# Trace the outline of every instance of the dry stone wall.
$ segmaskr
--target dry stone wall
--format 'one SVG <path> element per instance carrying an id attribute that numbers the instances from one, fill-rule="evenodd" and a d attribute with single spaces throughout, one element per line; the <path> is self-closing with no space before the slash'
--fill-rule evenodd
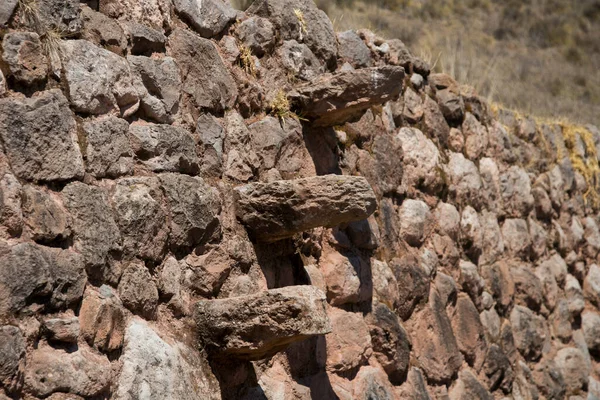
<path id="1" fill-rule="evenodd" d="M 1 0 L 0 13 L 0 399 L 340 399 L 344 400 L 439 399 L 600 399 L 600 232 L 598 227 L 600 131 L 596 128 L 546 122 L 493 106 L 445 74 L 434 74 L 398 40 L 385 40 L 366 30 L 335 33 L 328 17 L 309 0 L 256 0 L 246 12 L 235 11 L 223 0 Z"/>

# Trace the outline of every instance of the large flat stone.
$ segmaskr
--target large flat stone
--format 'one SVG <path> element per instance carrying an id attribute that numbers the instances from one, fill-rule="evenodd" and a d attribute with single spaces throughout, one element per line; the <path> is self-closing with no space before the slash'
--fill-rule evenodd
<path id="1" fill-rule="evenodd" d="M 274 289 L 253 295 L 214 300 L 201 301 L 196 304 L 194 314 L 201 342 L 205 349 L 218 356 L 255 360 L 269 357 L 282 350 L 290 344 L 313 336 L 326 334 L 331 331 L 330 323 L 326 312 L 326 298 L 323 292 L 312 286 L 291 286 L 283 288 Z"/>
<path id="2" fill-rule="evenodd" d="M 344 223 L 365 219 L 374 212 L 377 205 L 375 194 L 364 177 L 328 175 L 292 180 L 249 184 L 235 188 L 236 212 L 238 217 L 255 235 L 261 241 L 273 242 L 319 226 L 332 227 Z"/>
<path id="3" fill-rule="evenodd" d="M 4 149 L 13 171 L 17 177 L 31 181 L 61 181 L 79 178 L 83 177 L 84 171 L 83 161 L 77 141 L 77 128 L 76 123 L 69 109 L 67 100 L 60 90 L 50 90 L 32 98 L 22 99 L 8 98 L 0 100 L 0 136 L 4 145 Z"/>
<path id="4" fill-rule="evenodd" d="M 366 68 L 353 71 L 347 71 L 331 74 L 323 75 L 314 81 L 300 86 L 296 88 L 297 93 L 292 94 L 292 103 L 302 111 L 303 116 L 313 121 L 313 126 L 330 126 L 341 125 L 347 122 L 358 120 L 367 109 L 376 104 L 382 104 L 397 97 L 402 90 L 404 75 L 403 67 L 385 66 L 383 67 Z"/>

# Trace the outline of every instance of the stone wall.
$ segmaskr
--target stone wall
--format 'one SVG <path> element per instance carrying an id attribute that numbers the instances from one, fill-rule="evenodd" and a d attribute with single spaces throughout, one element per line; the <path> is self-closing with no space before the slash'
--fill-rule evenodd
<path id="1" fill-rule="evenodd" d="M 0 95 L 0 399 L 452 399 L 596 399 L 600 397 L 600 289 L 598 199 L 600 132 L 595 128 L 541 121 L 493 106 L 446 75 L 429 73 L 431 67 L 411 54 L 399 40 L 385 40 L 366 30 L 335 34 L 330 20 L 309 0 L 258 0 L 244 13 L 219 0 L 98 0 L 80 4 L 78 0 L 1 0 L 0 19 L 2 41 Z"/>

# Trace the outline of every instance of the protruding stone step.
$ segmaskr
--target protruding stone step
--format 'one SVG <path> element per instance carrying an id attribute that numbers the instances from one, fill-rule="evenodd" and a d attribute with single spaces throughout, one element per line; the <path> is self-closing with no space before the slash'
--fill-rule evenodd
<path id="1" fill-rule="evenodd" d="M 279 181 L 268 183 L 254 183 L 235 188 L 236 212 L 237 216 L 260 241 L 273 242 L 316 227 L 332 227 L 344 223 L 365 219 L 375 211 L 377 205 L 375 194 L 366 179 L 362 177 L 334 175 L 328 175 L 300 179 Z"/>
<path id="2" fill-rule="evenodd" d="M 396 66 L 379 67 L 367 68 L 324 75 L 312 82 L 299 86 L 291 97 L 292 103 L 302 111 L 302 116 L 312 121 L 312 126 L 330 126 L 341 125 L 347 122 L 360 118 L 364 112 L 373 105 L 382 104 L 398 96 L 402 90 L 404 75 L 404 68 Z"/>
<path id="3" fill-rule="evenodd" d="M 205 349 L 218 357 L 233 357 L 249 360 L 256 360 L 272 356 L 292 343 L 317 335 L 322 335 L 331 332 L 330 322 L 326 312 L 326 295 L 314 286 L 291 286 L 278 289 L 273 289 L 254 295 L 215 300 L 207 300 L 198 302 L 195 307 L 195 318 L 201 342 Z"/>

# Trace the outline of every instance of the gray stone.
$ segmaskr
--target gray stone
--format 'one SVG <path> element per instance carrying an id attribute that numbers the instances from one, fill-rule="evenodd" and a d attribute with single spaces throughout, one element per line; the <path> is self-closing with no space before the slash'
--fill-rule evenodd
<path id="1" fill-rule="evenodd" d="M 449 400 L 469 400 L 473 399 L 486 400 L 493 400 L 494 398 L 486 389 L 473 373 L 467 370 L 462 370 L 459 375 L 459 378 L 449 391 Z"/>
<path id="2" fill-rule="evenodd" d="M 171 22 L 172 2 L 168 0 L 104 0 L 99 2 L 98 8 L 100 12 L 111 18 L 121 21 L 129 21 L 144 24 L 155 29 L 162 30 L 171 30 Z"/>
<path id="3" fill-rule="evenodd" d="M 206 349 L 220 356 L 255 360 L 268 357 L 284 349 L 290 344 L 313 336 L 326 334 L 331 331 L 330 323 L 325 309 L 326 301 L 325 294 L 313 286 L 292 286 L 279 289 L 275 289 L 252 295 L 216 300 L 201 301 L 195 304 L 194 316 L 201 342 Z"/>
<path id="4" fill-rule="evenodd" d="M 528 260 L 531 252 L 531 239 L 526 221 L 522 219 L 510 218 L 511 219 L 506 219 L 502 227 L 502 235 L 504 243 L 507 249 L 512 255 Z"/>
<path id="5" fill-rule="evenodd" d="M 118 271 L 111 270 L 108 256 L 121 250 L 121 237 L 111 209 L 109 205 L 107 193 L 103 189 L 76 182 L 66 186 L 62 193 L 64 205 L 73 217 L 74 248 L 85 257 L 88 274 L 96 278 L 112 281 L 118 281 Z"/>
<path id="6" fill-rule="evenodd" d="M 2 4 L 0 4 L 0 26 L 5 26 L 8 22 L 12 16 L 17 5 L 18 1 L 19 0 L 7 0 L 2 2 Z"/>
<path id="7" fill-rule="evenodd" d="M 417 260 L 411 257 L 405 257 L 403 258 L 395 258 L 391 260 L 389 265 L 393 272 L 398 286 L 397 290 L 399 297 L 395 311 L 404 321 L 410 318 L 417 305 L 427 302 L 430 292 L 430 277 L 426 275 L 424 269 L 418 264 Z"/>
<path id="8" fill-rule="evenodd" d="M 600 315 L 593 311 L 584 311 L 582 314 L 582 327 L 585 340 L 587 346 L 592 354 L 600 354 Z"/>
<path id="9" fill-rule="evenodd" d="M 6 80 L 2 71 L 0 69 L 0 97 L 4 96 L 6 93 L 7 87 Z"/>
<path id="10" fill-rule="evenodd" d="M 69 251 L 49 248 L 29 243 L 22 243 L 9 247 L 0 247 L 0 263 L 3 267 L 0 271 L 0 314 L 18 313 L 30 304 L 38 304 L 50 311 L 65 308 L 72 305 L 78 301 L 82 295 L 87 280 L 82 258 L 79 254 Z"/>
<path id="11" fill-rule="evenodd" d="M 583 287 L 584 291 L 585 298 L 592 303 L 598 307 L 600 306 L 600 267 L 596 264 L 592 264 L 589 268 L 588 272 L 585 278 Z"/>
<path id="12" fill-rule="evenodd" d="M 118 22 L 111 18 L 86 6 L 82 6 L 81 10 L 81 14 L 83 21 L 83 30 L 81 38 L 89 41 L 100 47 L 105 48 L 119 55 L 123 55 L 127 48 L 127 39 L 121 26 Z"/>
<path id="13" fill-rule="evenodd" d="M 292 96 L 292 102 L 300 108 L 306 118 L 313 121 L 313 126 L 333 126 L 358 120 L 368 108 L 374 105 L 381 104 L 398 96 L 402 89 L 402 83 L 404 76 L 404 70 L 400 67 L 386 66 L 369 68 L 323 75 L 309 83 L 298 86 Z"/>
<path id="14" fill-rule="evenodd" d="M 565 382 L 567 394 L 576 394 L 588 388 L 588 377 L 591 371 L 586 362 L 584 356 L 581 351 L 576 348 L 567 348 L 560 349 L 554 359 L 554 360 L 558 368 L 561 372 Z"/>
<path id="15" fill-rule="evenodd" d="M 132 71 L 136 72 L 139 76 L 146 90 L 141 97 L 141 108 L 148 117 L 162 123 L 171 123 L 179 108 L 179 101 L 181 86 L 180 70 L 174 59 L 170 57 L 166 57 L 158 59 L 141 56 L 129 56 L 127 59 L 131 66 Z"/>
<path id="16" fill-rule="evenodd" d="M 5 228 L 9 236 L 19 236 L 22 232 L 23 225 L 22 202 L 22 186 L 14 175 L 11 173 L 6 156 L 0 152 L 0 225 Z"/>
<path id="17" fill-rule="evenodd" d="M 432 225 L 432 215 L 426 203 L 417 200 L 407 199 L 402 204 L 399 211 L 400 227 L 400 234 L 403 240 L 412 246 L 419 246 L 423 241 L 430 230 Z"/>
<path id="18" fill-rule="evenodd" d="M 468 296 L 462 294 L 458 296 L 451 318 L 452 328 L 460 351 L 469 365 L 473 366 L 476 370 L 480 370 L 485 361 L 487 350 L 487 342 L 485 336 L 485 331 L 480 319 L 479 314 L 475 306 Z"/>
<path id="19" fill-rule="evenodd" d="M 482 231 L 482 255 L 479 261 L 481 263 L 492 263 L 501 258 L 505 251 L 505 246 L 496 214 L 485 211 L 479 217 Z"/>
<path id="20" fill-rule="evenodd" d="M 245 20 L 238 25 L 238 31 L 239 37 L 243 44 L 248 48 L 256 55 L 260 57 L 266 53 L 270 53 L 274 46 L 276 38 L 273 24 L 268 19 L 256 16 L 254 16 Z"/>
<path id="21" fill-rule="evenodd" d="M 564 299 L 560 299 L 554 308 L 554 311 L 550 319 L 551 329 L 553 336 L 559 339 L 564 343 L 568 343 L 572 336 L 572 325 L 573 319 L 569 311 L 567 300 Z"/>
<path id="22" fill-rule="evenodd" d="M 186 248 L 206 243 L 219 229 L 219 222 L 218 215 L 221 209 L 221 201 L 216 190 L 207 184 L 200 178 L 171 173 L 160 174 L 160 179 L 167 199 L 170 228 L 170 244 L 176 248 Z"/>
<path id="23" fill-rule="evenodd" d="M 179 343 L 173 344 L 160 337 L 148 323 L 135 317 L 127 327 L 125 338 L 125 345 L 120 360 L 123 364 L 112 398 L 116 400 L 125 400 L 146 398 L 150 395 L 152 399 L 161 400 L 175 399 L 188 400 L 198 399 L 221 400 L 219 385 L 204 357 L 196 350 Z"/>
<path id="24" fill-rule="evenodd" d="M 166 248 L 168 236 L 167 212 L 164 208 L 164 197 L 160 187 L 160 181 L 154 177 L 123 178 L 117 182 L 112 198 L 116 221 L 123 237 L 123 249 L 126 255 L 156 262 L 160 262 Z"/>
<path id="25" fill-rule="evenodd" d="M 510 315 L 510 321 L 513 330 L 515 343 L 517 348 L 525 358 L 532 361 L 540 358 L 546 340 L 549 340 L 549 332 L 545 320 L 541 317 L 536 315 L 528 308 L 516 305 Z"/>
<path id="26" fill-rule="evenodd" d="M 434 143 L 429 139 L 419 130 L 415 128 L 401 128 L 396 136 L 399 140 L 402 146 L 403 158 L 403 167 L 402 183 L 404 187 L 409 188 L 416 187 L 426 189 L 434 189 L 439 186 L 441 182 L 440 175 L 440 154 Z"/>
<path id="27" fill-rule="evenodd" d="M 566 297 L 568 302 L 568 306 L 570 313 L 574 316 L 580 315 L 585 306 L 585 300 L 584 296 L 583 291 L 579 282 L 572 274 L 568 274 L 566 278 L 564 288 Z"/>
<path id="28" fill-rule="evenodd" d="M 119 295 L 125 306 L 133 312 L 142 316 L 147 319 L 151 319 L 155 318 L 156 308 L 158 304 L 159 297 L 157 288 L 148 270 L 142 262 L 131 262 L 124 270 L 122 277 L 119 283 L 118 289 Z"/>
<path id="29" fill-rule="evenodd" d="M 139 108 L 140 102 L 137 84 L 128 64 L 125 59 L 109 51 L 99 47 L 85 40 L 71 40 L 61 42 L 61 57 L 63 61 L 64 77 L 72 107 L 78 112 L 96 115 L 119 111 L 121 116 L 128 117 L 134 114 Z"/>
<path id="30" fill-rule="evenodd" d="M 435 138 L 438 143 L 442 146 L 446 145 L 448 141 L 448 137 L 450 132 L 450 128 L 440 109 L 435 100 L 428 96 L 424 96 L 423 107 L 423 124 L 425 133 L 430 137 Z"/>
<path id="31" fill-rule="evenodd" d="M 82 30 L 82 24 L 80 4 L 79 0 L 45 0 L 39 4 L 39 17 L 41 22 L 47 27 L 55 29 L 60 32 L 71 35 L 76 34 Z"/>
<path id="32" fill-rule="evenodd" d="M 364 42 L 357 33 L 351 30 L 338 33 L 337 36 L 339 47 L 339 57 L 343 60 L 358 68 L 372 66 L 373 61 L 371 57 L 371 52 Z"/>
<path id="33" fill-rule="evenodd" d="M 510 263 L 511 272 L 515 287 L 515 303 L 527 307 L 532 310 L 539 311 L 544 299 L 544 290 L 542 283 L 529 264 Z"/>
<path id="34" fill-rule="evenodd" d="M 284 68 L 293 73 L 295 77 L 307 81 L 315 79 L 322 73 L 322 68 L 317 57 L 314 54 L 305 44 L 296 42 L 295 40 L 289 40 L 284 42 L 282 46 L 277 49 L 277 54 L 279 57 Z"/>
<path id="35" fill-rule="evenodd" d="M 23 188 L 22 196 L 24 221 L 31 231 L 33 239 L 38 242 L 51 242 L 56 239 L 65 240 L 71 235 L 70 222 L 70 218 L 55 194 L 49 191 L 44 191 L 35 186 L 28 185 Z"/>
<path id="36" fill-rule="evenodd" d="M 200 161 L 196 153 L 194 139 L 185 129 L 168 125 L 144 124 L 146 125 L 131 125 L 129 129 L 133 150 L 140 161 L 154 172 L 178 172 L 190 174 L 197 174 L 200 170 Z"/>
<path id="37" fill-rule="evenodd" d="M 214 112 L 220 112 L 233 107 L 238 94 L 236 84 L 220 56 L 216 47 L 210 40 L 204 39 L 186 30 L 176 28 L 169 37 L 168 43 L 169 47 L 169 54 L 177 61 L 182 79 L 183 97 L 191 98 L 197 107 Z"/>
<path id="38" fill-rule="evenodd" d="M 486 127 L 481 124 L 471 113 L 467 112 L 462 127 L 463 134 L 465 138 L 465 145 L 464 150 L 467 157 L 472 160 L 477 160 L 484 154 L 488 144 L 488 133 Z"/>
<path id="39" fill-rule="evenodd" d="M 372 353 L 372 347 L 371 338 L 368 326 L 361 314 L 346 311 L 336 308 L 329 309 L 328 316 L 331 321 L 331 332 L 326 337 L 326 351 L 328 355 L 326 362 L 326 370 L 339 374 L 349 373 L 367 362 Z"/>
<path id="40" fill-rule="evenodd" d="M 86 171 L 97 178 L 101 178 L 108 177 L 113 178 L 130 174 L 134 166 L 133 155 L 128 134 L 129 124 L 123 119 L 111 116 L 85 121 L 82 126 L 85 139 Z"/>
<path id="41" fill-rule="evenodd" d="M 431 290 L 428 306 L 420 313 L 415 322 L 415 331 L 420 333 L 412 337 L 413 343 L 413 350 L 416 358 L 423 370 L 429 382 L 449 382 L 458 372 L 463 361 L 463 358 L 460 352 L 448 317 L 445 308 L 437 291 Z"/>
<path id="42" fill-rule="evenodd" d="M 460 230 L 460 242 L 468 254 L 473 260 L 477 260 L 482 251 L 483 239 L 483 232 L 477 211 L 472 206 L 465 206 L 461 215 Z"/>
<path id="43" fill-rule="evenodd" d="M 225 131 L 219 120 L 210 114 L 206 113 L 199 116 L 197 121 L 196 132 L 199 137 L 200 152 L 202 161 L 201 166 L 202 173 L 211 176 L 220 176 L 222 171 L 223 157 L 223 147 Z"/>
<path id="44" fill-rule="evenodd" d="M 24 358 L 26 350 L 26 342 L 20 329 L 15 326 L 6 325 L 0 327 L 0 384 L 7 388 L 12 387 L 15 382 L 17 373 L 22 363 L 22 358 Z"/>
<path id="45" fill-rule="evenodd" d="M 6 68 L 7 75 L 14 78 L 16 82 L 29 86 L 42 83 L 46 80 L 48 72 L 48 65 L 46 57 L 43 51 L 41 42 L 38 34 L 31 32 L 12 32 L 5 35 L 2 42 L 2 60 Z"/>
<path id="46" fill-rule="evenodd" d="M 227 26 L 235 20 L 237 13 L 230 5 L 228 1 L 220 0 L 174 0 L 175 9 L 191 27 L 197 31 L 202 37 L 209 38 L 215 36 L 224 30 Z"/>
<path id="47" fill-rule="evenodd" d="M 436 98 L 441 111 L 448 122 L 456 122 L 460 123 L 465 115 L 465 104 L 461 96 L 448 89 L 444 89 L 436 92 Z M 466 119 L 474 118 L 471 113 L 467 113 Z M 466 144 L 470 144 L 469 136 L 467 137 Z"/>
<path id="48" fill-rule="evenodd" d="M 456 240 L 458 238 L 460 223 L 460 215 L 458 211 L 454 205 L 447 203 L 439 202 L 434 212 L 438 229 L 440 233 L 447 235 Z"/>
<path id="49" fill-rule="evenodd" d="M 69 352 L 46 346 L 40 347 L 31 352 L 24 375 L 25 388 L 36 396 L 45 397 L 56 392 L 70 393 L 86 397 L 99 396 L 107 390 L 111 382 L 111 370 L 110 363 L 106 356 L 99 355 L 91 350 L 86 346 L 79 347 L 77 351 Z"/>
<path id="50" fill-rule="evenodd" d="M 255 183 L 235 188 L 236 215 L 261 241 L 274 241 L 292 236 L 297 233 L 321 226 L 333 227 L 345 222 L 357 221 L 368 217 L 376 208 L 375 194 L 365 179 L 361 177 L 328 175 L 316 177 L 268 183 Z"/>
<path id="51" fill-rule="evenodd" d="M 249 14 L 255 14 L 271 20 L 284 40 L 294 40 L 305 43 L 315 54 L 319 59 L 323 60 L 330 70 L 335 68 L 338 51 L 335 32 L 328 16 L 323 11 L 318 9 L 314 1 L 292 0 L 257 0 L 245 11 Z"/>
<path id="52" fill-rule="evenodd" d="M 480 199 L 482 186 L 482 182 L 477 167 L 472 161 L 468 160 L 460 153 L 451 153 L 449 159 L 446 170 L 449 181 L 449 191 L 459 205 L 470 205 L 477 209 L 480 204 Z"/>
<path id="53" fill-rule="evenodd" d="M 0 136 L 4 146 L 4 150 L 14 173 L 19 178 L 32 181 L 64 181 L 83 177 L 83 160 L 78 148 L 76 123 L 69 109 L 67 100 L 59 90 L 52 90 L 40 93 L 37 97 L 19 100 L 14 98 L 0 99 Z"/>
<path id="54" fill-rule="evenodd" d="M 131 54 L 136 55 L 145 55 L 149 56 L 155 53 L 164 52 L 167 39 L 163 32 L 152 28 L 146 25 L 134 22 L 130 22 L 125 25 L 128 36 L 131 43 Z"/>
<path id="55" fill-rule="evenodd" d="M 531 193 L 530 179 L 527 173 L 521 168 L 517 166 L 513 166 L 500 176 L 500 185 L 505 207 L 505 211 L 508 216 L 519 218 L 526 215 L 533 209 L 534 199 Z"/>

